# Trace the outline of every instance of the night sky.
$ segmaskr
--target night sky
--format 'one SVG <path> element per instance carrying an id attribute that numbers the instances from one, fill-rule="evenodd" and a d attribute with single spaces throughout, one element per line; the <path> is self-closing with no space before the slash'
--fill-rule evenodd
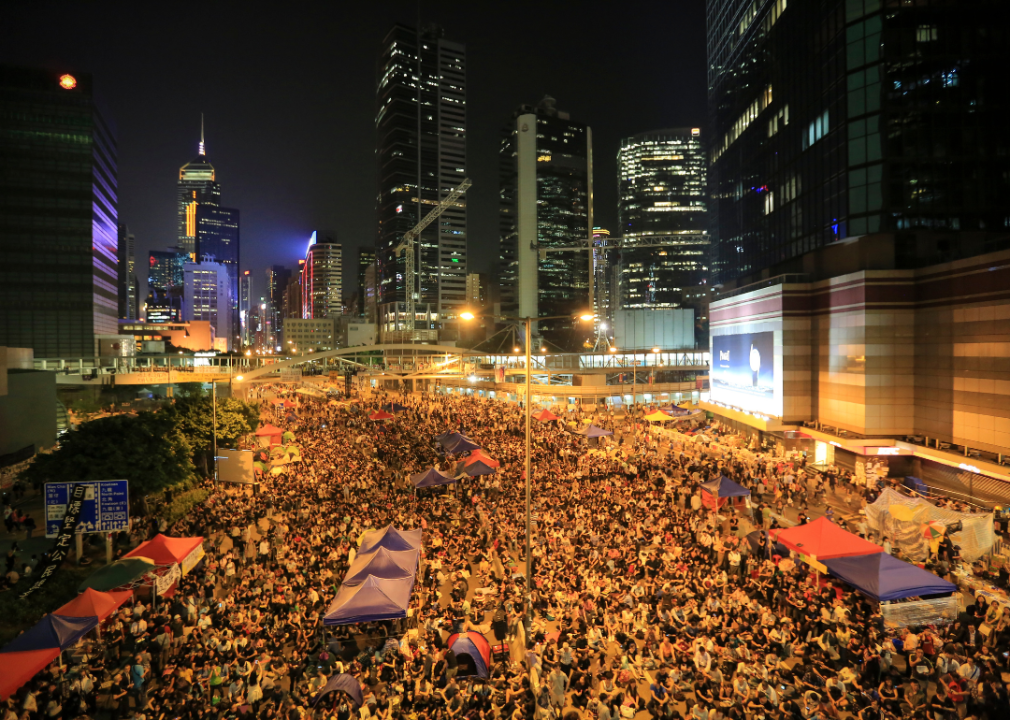
<path id="1" fill-rule="evenodd" d="M 196 155 L 201 111 L 206 115 L 207 155 L 216 168 L 225 206 L 241 210 L 242 267 L 256 272 L 256 295 L 263 293 L 263 269 L 273 263 L 296 266 L 312 229 L 334 231 L 344 247 L 345 282 L 355 287 L 356 246 L 372 246 L 375 235 L 374 105 L 377 61 L 381 40 L 394 22 L 431 22 L 441 24 L 447 38 L 467 47 L 468 173 L 474 184 L 468 192 L 470 271 L 488 271 L 498 254 L 497 211 L 498 182 L 497 149 L 501 127 L 514 109 L 552 94 L 559 108 L 593 127 L 596 224 L 613 230 L 616 223 L 616 154 L 621 137 L 662 127 L 705 126 L 704 0 L 656 2 L 427 2 L 150 3 L 120 2 L 5 2 L 0 7 L 0 62 L 93 73 L 97 90 L 118 129 L 120 222 L 126 222 L 137 237 L 137 259 L 141 269 L 148 250 L 170 246 L 175 238 L 175 184 L 179 167 Z"/>

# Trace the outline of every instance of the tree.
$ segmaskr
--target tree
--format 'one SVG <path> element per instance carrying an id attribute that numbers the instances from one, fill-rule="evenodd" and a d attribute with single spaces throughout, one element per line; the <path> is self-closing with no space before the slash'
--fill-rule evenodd
<path id="1" fill-rule="evenodd" d="M 177 399 L 172 408 L 179 418 L 181 428 L 193 449 L 195 463 L 201 467 L 205 476 L 210 474 L 209 469 L 213 461 L 214 419 L 212 397 L 203 390 L 189 391 Z M 259 405 L 245 402 L 235 398 L 218 399 L 217 416 L 217 435 L 219 447 L 234 447 L 241 437 L 255 431 L 258 426 L 260 414 Z"/>
<path id="2" fill-rule="evenodd" d="M 243 436 L 250 434 L 258 428 L 260 420 L 260 409 L 259 404 L 245 402 L 236 398 L 228 398 L 218 402 L 217 429 L 219 447 L 235 447 Z"/>
<path id="3" fill-rule="evenodd" d="M 57 449 L 51 453 L 38 455 L 21 476 L 38 486 L 45 482 L 56 481 L 68 482 L 125 479 L 129 481 L 132 498 L 136 499 L 170 486 L 191 481 L 194 477 L 191 446 L 182 432 L 179 419 L 174 413 L 161 411 L 108 417 L 81 424 L 78 430 L 64 434 Z"/>

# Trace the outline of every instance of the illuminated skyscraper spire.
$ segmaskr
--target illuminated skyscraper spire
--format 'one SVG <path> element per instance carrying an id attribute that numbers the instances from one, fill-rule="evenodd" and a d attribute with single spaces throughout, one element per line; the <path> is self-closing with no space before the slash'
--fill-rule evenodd
<path id="1" fill-rule="evenodd" d="M 198 148 L 198 155 L 205 156 L 204 127 L 204 117 L 202 112 L 201 115 L 201 137 Z"/>

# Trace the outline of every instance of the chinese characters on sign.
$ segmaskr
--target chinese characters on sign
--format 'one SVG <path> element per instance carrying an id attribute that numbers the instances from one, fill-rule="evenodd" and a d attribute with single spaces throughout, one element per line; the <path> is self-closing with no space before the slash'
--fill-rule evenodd
<path id="1" fill-rule="evenodd" d="M 68 485 L 65 497 L 64 514 L 59 524 L 56 540 L 42 570 L 34 584 L 20 596 L 23 600 L 45 585 L 69 554 L 72 541 L 84 505 L 87 488 L 85 484 Z M 49 526 L 47 514 L 47 531 Z"/>
<path id="2" fill-rule="evenodd" d="M 85 490 L 76 531 L 81 533 L 102 532 L 117 532 L 129 529 L 129 503 L 128 484 L 126 480 L 111 480 L 79 483 Z M 71 489 L 74 485 L 70 483 L 45 483 L 46 537 L 55 537 L 60 533 Z"/>

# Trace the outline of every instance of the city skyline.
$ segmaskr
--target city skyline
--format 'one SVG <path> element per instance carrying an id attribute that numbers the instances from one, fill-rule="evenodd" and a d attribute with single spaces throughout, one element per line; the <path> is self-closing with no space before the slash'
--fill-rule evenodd
<path id="1" fill-rule="evenodd" d="M 120 136 L 120 219 L 137 236 L 136 256 L 176 245 L 174 187 L 179 167 L 193 157 L 204 112 L 209 156 L 227 193 L 226 204 L 242 211 L 243 267 L 259 277 L 272 263 L 295 267 L 313 227 L 333 227 L 347 254 L 374 245 L 376 169 L 374 158 L 376 69 L 383 39 L 395 22 L 416 25 L 418 7 L 412 3 L 390 3 L 357 12 L 351 23 L 334 8 L 317 7 L 284 21 L 284 26 L 212 6 L 201 12 L 200 25 L 207 34 L 228 26 L 235 38 L 270 39 L 262 43 L 231 40 L 201 48 L 201 54 L 179 53 L 177 38 L 189 35 L 190 18 L 153 18 L 153 11 L 114 3 L 97 9 L 62 5 L 58 14 L 45 4 L 3 9 L 2 62 L 67 68 L 72 72 L 93 72 L 97 90 L 109 106 Z M 521 14 L 490 24 L 481 9 L 421 5 L 421 21 L 441 24 L 448 38 L 467 46 L 467 169 L 475 184 L 468 194 L 469 271 L 486 272 L 497 259 L 498 145 L 501 122 L 517 105 L 551 94 L 567 109 L 594 127 L 597 163 L 596 224 L 612 224 L 616 214 L 616 153 L 621 137 L 661 127 L 698 124 L 704 121 L 704 8 L 696 1 L 668 11 L 679 18 L 676 29 L 642 27 L 634 18 L 655 13 L 655 5 L 644 4 L 621 17 L 588 17 L 575 21 L 584 30 L 519 51 L 507 38 L 520 32 Z M 585 35 L 605 37 L 623 30 L 641 41 L 622 57 L 584 54 L 579 48 Z M 564 7 L 537 7 L 537 17 L 546 24 L 572 21 Z M 668 65 L 679 69 L 660 86 L 641 67 Z M 334 38 L 345 45 L 338 62 L 325 51 Z M 609 106 L 634 101 L 635 112 L 611 113 Z M 140 298 L 147 297 L 146 278 L 141 278 Z M 345 284 L 352 288 L 358 279 L 346 274 Z"/>

